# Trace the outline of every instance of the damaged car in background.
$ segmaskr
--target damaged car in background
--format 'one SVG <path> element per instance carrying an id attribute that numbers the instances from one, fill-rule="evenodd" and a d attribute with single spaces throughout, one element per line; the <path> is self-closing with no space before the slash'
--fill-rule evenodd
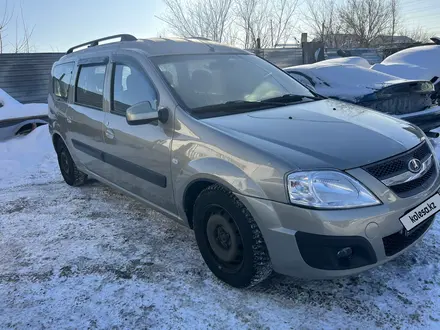
<path id="1" fill-rule="evenodd" d="M 434 37 L 430 40 L 434 43 L 409 48 L 402 50 L 391 55 L 378 64 L 373 65 L 371 69 L 403 78 L 413 80 L 428 80 L 434 83 L 438 97 L 440 94 L 440 37 Z"/>
<path id="2" fill-rule="evenodd" d="M 424 80 L 408 80 L 370 69 L 364 66 L 341 63 L 338 59 L 322 61 L 317 63 L 286 68 L 284 70 L 297 80 L 321 95 L 328 97 L 360 105 L 394 116 L 412 123 L 418 126 L 430 137 L 438 137 L 438 134 L 430 131 L 440 126 L 440 111 L 439 100 L 440 96 L 434 85 L 437 81 Z"/>
<path id="3" fill-rule="evenodd" d="M 48 117 L 47 113 L 48 111 L 47 104 L 41 103 L 22 104 L 16 100 L 3 90 L 0 87 L 0 141 L 8 140 L 17 136 L 26 135 L 36 128 L 48 123 Z"/>

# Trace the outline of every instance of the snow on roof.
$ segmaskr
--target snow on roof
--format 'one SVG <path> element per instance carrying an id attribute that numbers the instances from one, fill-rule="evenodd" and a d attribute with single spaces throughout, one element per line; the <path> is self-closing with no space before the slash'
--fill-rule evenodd
<path id="1" fill-rule="evenodd" d="M 26 104 L 22 104 L 9 95 L 4 90 L 0 88 L 0 120 L 6 120 L 10 119 L 31 117 L 38 116 L 45 116 L 48 112 L 48 108 L 47 104 L 42 103 Z"/>
<path id="2" fill-rule="evenodd" d="M 325 63 L 342 64 L 350 64 L 360 66 L 366 68 L 370 68 L 371 64 L 364 58 L 356 56 L 352 56 L 348 57 L 344 57 L 328 59 L 329 60 L 324 61 Z"/>
<path id="3" fill-rule="evenodd" d="M 403 63 L 397 63 L 383 64 L 379 63 L 381 64 L 376 64 L 371 67 L 374 70 L 391 75 L 397 76 L 405 79 L 416 80 L 431 80 L 435 75 L 432 71 L 424 67 Z"/>
<path id="4" fill-rule="evenodd" d="M 381 64 L 374 65 L 372 69 L 391 74 L 408 79 L 429 80 L 435 76 L 440 77 L 440 45 L 428 45 L 426 46 L 421 46 L 405 49 L 394 54 L 385 59 Z"/>

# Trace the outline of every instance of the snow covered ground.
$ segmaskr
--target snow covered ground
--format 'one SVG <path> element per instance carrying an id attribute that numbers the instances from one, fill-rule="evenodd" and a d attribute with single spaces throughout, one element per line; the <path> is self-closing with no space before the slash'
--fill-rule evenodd
<path id="1" fill-rule="evenodd" d="M 130 329 L 141 328 L 196 329 L 211 328 L 215 329 L 242 328 L 246 329 L 385 328 L 440 328 L 440 223 L 435 223 L 432 229 L 420 243 L 394 261 L 355 277 L 328 281 L 304 281 L 276 275 L 269 282 L 247 290 L 234 289 L 218 281 L 206 267 L 198 251 L 192 231 L 97 182 L 78 188 L 69 187 L 62 180 L 46 126 L 41 126 L 28 135 L 0 144 L 0 328 L 65 329 Z"/>

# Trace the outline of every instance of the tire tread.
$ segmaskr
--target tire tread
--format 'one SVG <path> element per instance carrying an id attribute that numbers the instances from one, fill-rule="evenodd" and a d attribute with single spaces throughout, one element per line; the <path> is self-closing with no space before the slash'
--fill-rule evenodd
<path id="1" fill-rule="evenodd" d="M 67 147 L 62 140 L 59 140 L 57 145 L 57 149 L 56 149 L 58 156 L 61 152 L 62 148 L 65 148 L 69 156 L 69 159 L 72 165 L 73 172 L 71 176 L 69 178 L 63 177 L 67 184 L 71 185 L 72 186 L 80 186 L 84 184 L 87 180 L 87 174 L 84 173 L 79 170 L 73 160 L 67 148 Z"/>
<path id="2" fill-rule="evenodd" d="M 240 211 L 246 220 L 252 232 L 253 243 L 252 247 L 254 259 L 253 262 L 253 268 L 254 272 L 249 282 L 242 286 L 245 287 L 250 287 L 254 286 L 268 278 L 273 272 L 271 261 L 263 236 L 257 224 L 248 210 L 243 204 L 235 195 L 235 194 L 223 186 L 218 184 L 214 184 L 202 191 L 196 200 L 195 205 L 196 207 L 202 195 L 212 192 L 220 192 L 227 196 Z M 197 221 L 194 221 L 194 226 L 196 226 Z"/>

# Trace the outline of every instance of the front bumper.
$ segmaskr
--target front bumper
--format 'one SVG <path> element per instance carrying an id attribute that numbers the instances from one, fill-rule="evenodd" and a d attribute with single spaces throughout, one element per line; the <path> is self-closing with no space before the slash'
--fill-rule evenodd
<path id="1" fill-rule="evenodd" d="M 421 238 L 427 231 L 435 218 L 427 219 L 407 236 L 403 235 L 403 226 L 399 220 L 404 214 L 435 194 L 440 188 L 440 175 L 430 187 L 418 195 L 406 198 L 399 198 L 390 189 L 361 169 L 355 169 L 346 172 L 365 184 L 370 190 L 374 191 L 383 204 L 377 206 L 344 210 L 320 210 L 297 207 L 289 204 L 280 203 L 236 194 L 252 214 L 262 233 L 275 271 L 282 274 L 309 279 L 321 279 L 345 276 L 355 274 L 384 263 L 396 257 Z M 352 247 L 353 256 L 350 260 L 339 260 L 336 256 L 338 252 L 346 246 Z"/>

